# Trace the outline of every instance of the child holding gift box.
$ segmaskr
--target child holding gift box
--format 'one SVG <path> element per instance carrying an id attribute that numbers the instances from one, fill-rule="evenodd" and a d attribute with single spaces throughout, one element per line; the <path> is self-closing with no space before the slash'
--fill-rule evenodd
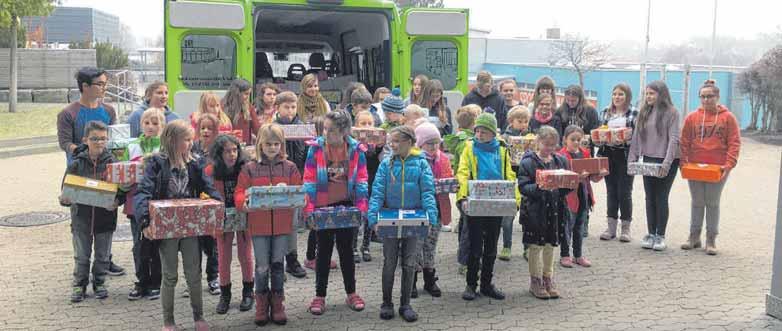
<path id="1" fill-rule="evenodd" d="M 375 176 L 380 164 L 379 155 L 382 151 L 385 145 L 372 145 L 367 145 L 367 150 L 365 154 L 367 162 L 368 180 L 368 184 L 370 196 L 372 191 Z M 372 258 L 370 252 L 369 247 L 374 231 L 365 222 L 361 250 L 361 258 L 359 258 L 357 246 L 358 240 L 358 230 L 354 235 L 353 249 L 354 255 L 354 261 L 357 263 L 362 260 L 366 262 L 371 261 Z M 356 114 L 355 127 L 362 128 L 370 128 L 374 127 L 374 116 L 367 111 L 362 111 Z"/>
<path id="2" fill-rule="evenodd" d="M 253 305 L 252 238 L 249 231 L 234 231 L 226 232 L 220 231 L 216 236 L 218 252 L 218 265 L 219 281 L 221 294 L 216 309 L 217 314 L 226 314 L 229 308 L 231 297 L 231 264 L 234 238 L 236 236 L 238 257 L 242 274 L 242 299 L 239 307 L 239 311 L 249 311 Z M 226 211 L 230 208 L 236 209 L 234 195 L 240 171 L 247 161 L 241 149 L 240 141 L 235 136 L 222 134 L 218 136 L 210 150 L 211 159 L 215 162 L 207 166 L 206 173 L 213 178 L 215 187 L 224 196 Z"/>
<path id="3" fill-rule="evenodd" d="M 309 150 L 303 178 L 306 197 L 305 215 L 309 216 L 317 207 L 340 206 L 353 206 L 359 209 L 364 215 L 367 211 L 367 201 L 368 195 L 366 161 L 364 153 L 365 147 L 350 137 L 351 123 L 350 117 L 345 112 L 330 112 L 325 116 L 323 136 L 318 138 Z M 317 230 L 316 294 L 308 308 L 313 315 L 320 315 L 324 313 L 331 257 L 335 244 L 339 255 L 340 264 L 346 295 L 346 303 L 353 311 L 361 311 L 366 307 L 363 299 L 356 293 L 355 282 L 355 263 L 351 256 L 353 228 Z"/>
<path id="4" fill-rule="evenodd" d="M 298 99 L 294 93 L 289 91 L 285 91 L 276 96 L 274 103 L 277 110 L 274 121 L 274 123 L 282 125 L 303 124 L 298 118 L 297 107 Z M 306 276 L 306 272 L 298 260 L 297 248 L 298 231 L 292 231 L 290 235 L 289 244 L 289 252 L 286 256 L 286 271 L 296 278 L 302 278 Z M 300 140 L 285 140 L 285 149 L 288 159 L 294 163 L 301 174 L 304 168 L 304 164 L 306 159 L 307 147 L 304 141 Z"/>
<path id="5" fill-rule="evenodd" d="M 516 174 L 512 171 L 509 154 L 506 149 L 497 138 L 497 121 L 492 113 L 483 113 L 475 120 L 475 138 L 464 146 L 457 174 L 460 187 L 457 196 L 461 210 L 465 209 L 467 197 L 469 193 L 468 181 L 473 179 L 482 180 L 503 180 L 516 181 Z M 467 285 L 462 295 L 463 300 L 473 300 L 477 297 L 478 273 L 480 268 L 480 294 L 502 301 L 506 296 L 492 283 L 494 266 L 497 253 L 497 242 L 502 221 L 502 217 L 479 217 L 465 216 L 469 233 L 470 251 L 466 279 Z M 515 188 L 517 208 L 521 201 L 521 197 L 517 188 Z"/>
<path id="6" fill-rule="evenodd" d="M 430 228 L 429 235 L 425 240 L 419 241 L 419 267 L 423 273 L 424 283 L 424 290 L 434 297 L 439 297 L 443 294 L 435 282 L 439 279 L 436 277 L 435 260 L 437 244 L 441 225 L 446 225 L 451 223 L 451 202 L 449 193 L 440 193 L 435 196 L 439 218 L 439 222 L 434 226 Z M 441 141 L 439 129 L 431 123 L 424 123 L 415 129 L 416 142 L 416 146 L 424 151 L 424 155 L 430 166 L 435 179 L 449 178 L 453 178 L 453 172 L 450 166 L 450 161 L 447 155 L 440 150 Z M 417 297 L 417 290 L 416 286 L 418 271 L 417 269 L 413 283 L 413 298 Z"/>
<path id="7" fill-rule="evenodd" d="M 306 255 L 306 259 L 304 265 L 307 269 L 315 270 L 317 245 L 317 230 L 311 229 L 308 236 Z M 317 137 L 323 136 L 324 132 L 324 117 L 314 117 L 312 123 L 315 127 Z M 337 265 L 333 258 L 328 265 L 332 269 L 336 269 Z M 313 140 L 307 142 L 308 148 L 317 142 Z"/>
<path id="8" fill-rule="evenodd" d="M 529 216 L 520 218 L 524 228 L 523 243 L 529 247 L 528 252 L 530 280 L 530 293 L 540 299 L 559 298 L 559 293 L 553 280 L 554 264 L 554 247 L 558 245 L 561 224 L 565 224 L 567 215 L 565 197 L 572 190 L 568 189 L 545 190 L 540 188 L 536 182 L 536 173 L 540 170 L 569 169 L 568 162 L 563 156 L 555 154 L 559 141 L 559 134 L 555 128 L 548 126 L 543 126 L 539 128 L 536 140 L 536 151 L 529 151 L 523 158 L 519 168 L 519 178 L 518 183 L 525 200 L 522 213 Z"/>
<path id="9" fill-rule="evenodd" d="M 563 235 L 560 236 L 560 242 L 561 246 L 560 251 L 560 264 L 564 267 L 573 268 L 573 260 L 570 256 L 570 245 L 572 241 L 573 255 L 576 264 L 585 267 L 590 267 L 591 263 L 582 253 L 583 238 L 582 234 L 583 226 L 595 202 L 590 180 L 596 183 L 609 173 L 604 169 L 599 175 L 591 175 L 587 173 L 579 174 L 581 180 L 577 189 L 566 196 L 566 200 L 568 209 L 568 216 Z M 591 157 L 589 149 L 582 147 L 582 140 L 584 136 L 584 132 L 579 126 L 571 125 L 565 129 L 564 140 L 565 147 L 560 150 L 559 154 L 568 160 L 589 158 Z"/>
<path id="10" fill-rule="evenodd" d="M 390 136 L 390 144 L 393 151 L 392 156 L 382 161 L 374 184 L 368 215 L 369 225 L 375 228 L 378 221 L 378 213 L 382 208 L 397 209 L 422 209 L 427 212 L 433 233 L 437 233 L 438 216 L 436 201 L 434 195 L 434 177 L 427 161 L 418 148 L 412 148 L 417 138 L 412 129 L 403 125 L 392 130 Z M 388 320 L 394 317 L 392 294 L 395 270 L 400 256 L 402 269 L 401 295 L 399 313 L 408 322 L 416 321 L 418 317 L 410 305 L 411 292 L 413 287 L 419 242 L 418 237 L 408 237 L 404 238 L 383 238 L 384 259 L 382 281 L 383 303 L 380 310 L 380 318 Z M 436 134 L 438 129 L 429 123 Z"/>
<path id="11" fill-rule="evenodd" d="M 92 272 L 93 291 L 97 299 L 105 299 L 108 295 L 105 282 L 110 262 L 110 246 L 116 226 L 117 217 L 116 206 L 125 202 L 125 196 L 120 192 L 117 197 L 113 208 L 109 209 L 73 203 L 67 198 L 60 196 L 60 204 L 71 208 L 71 229 L 75 263 L 71 302 L 80 302 L 85 298 L 87 286 L 90 280 L 90 257 L 94 248 L 94 258 Z M 116 161 L 113 156 L 106 147 L 108 139 L 108 129 L 104 123 L 97 121 L 89 121 L 84 125 L 83 144 L 73 150 L 73 158 L 66 171 L 66 175 L 70 174 L 100 180 L 108 164 Z"/>
<path id="12" fill-rule="evenodd" d="M 301 176 L 294 163 L 287 159 L 286 151 L 282 149 L 285 139 L 281 126 L 274 124 L 266 124 L 259 129 L 256 145 L 257 161 L 248 162 L 241 170 L 234 197 L 238 210 L 248 212 L 248 231 L 252 237 L 256 263 L 255 270 L 255 290 L 256 306 L 255 325 L 263 326 L 270 320 L 276 324 L 283 325 L 287 322 L 284 304 L 284 260 L 289 251 L 288 241 L 293 230 L 295 210 L 291 208 L 279 208 L 271 210 L 253 210 L 247 208 L 249 197 L 245 192 L 249 186 L 301 185 Z M 271 292 L 268 285 L 271 284 Z"/>
<path id="13" fill-rule="evenodd" d="M 136 277 L 138 281 L 128 295 L 128 300 L 135 300 L 145 297 L 154 300 L 160 298 L 161 272 L 161 263 L 159 253 L 159 241 L 150 240 L 142 235 L 139 221 L 134 216 L 133 203 L 125 203 L 123 210 L 130 221 L 133 240 L 132 252 L 134 257 Z M 160 150 L 160 136 L 165 125 L 165 119 L 164 110 L 159 108 L 148 108 L 141 116 L 141 121 L 142 134 L 127 146 L 122 161 L 141 161 L 145 158 Z M 137 188 L 134 184 L 126 195 L 127 201 L 133 201 Z"/>
<path id="14" fill-rule="evenodd" d="M 150 223 L 149 204 L 150 200 L 198 198 L 205 194 L 214 199 L 222 200 L 220 193 L 215 189 L 211 178 L 205 175 L 203 165 L 193 158 L 191 151 L 194 134 L 192 127 L 184 120 L 175 120 L 168 124 L 163 131 L 161 138 L 161 153 L 153 155 L 146 161 L 144 177 L 134 198 L 134 210 L 142 228 L 146 228 Z M 182 262 L 190 298 L 196 330 L 208 330 L 208 325 L 204 319 L 201 284 L 200 251 L 198 237 L 161 239 L 159 252 L 161 257 L 163 282 L 161 293 L 163 312 L 164 330 L 176 330 L 176 324 L 174 318 L 174 292 L 178 278 L 179 253 L 182 253 Z"/>
<path id="15" fill-rule="evenodd" d="M 721 166 L 722 171 L 720 182 L 712 183 L 692 180 L 688 180 L 692 201 L 689 241 L 680 247 L 686 250 L 697 248 L 701 245 L 701 234 L 704 215 L 706 219 L 706 235 L 705 252 L 710 255 L 716 255 L 716 237 L 718 233 L 719 217 L 719 206 L 722 190 L 732 169 L 736 166 L 741 144 L 740 130 L 735 117 L 727 108 L 719 103 L 719 89 L 713 80 L 707 80 L 700 89 L 701 107 L 686 117 L 681 135 L 681 159 L 683 164 L 692 163 L 703 163 Z"/>
<path id="16" fill-rule="evenodd" d="M 529 129 L 530 113 L 528 109 L 522 105 L 518 105 L 510 109 L 507 120 L 509 124 L 503 135 L 504 138 L 511 137 L 518 137 L 526 135 L 530 133 Z M 504 217 L 502 226 L 503 244 L 503 248 L 497 258 L 504 261 L 509 261 L 511 257 L 512 237 L 513 225 L 515 217 Z M 515 174 L 518 170 L 518 164 L 513 164 L 514 163 L 520 161 L 520 159 L 515 160 L 512 158 L 512 169 Z"/>

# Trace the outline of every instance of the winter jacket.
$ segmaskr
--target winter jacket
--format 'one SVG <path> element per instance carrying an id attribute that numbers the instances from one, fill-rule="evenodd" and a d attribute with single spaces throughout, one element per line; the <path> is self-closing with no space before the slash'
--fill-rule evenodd
<path id="1" fill-rule="evenodd" d="M 214 175 L 214 165 L 210 163 L 204 170 L 206 176 L 212 178 L 215 188 L 222 196 L 224 200 L 226 209 L 229 208 L 235 208 L 234 199 L 235 190 L 237 185 L 238 177 L 238 172 L 232 175 L 225 179 L 217 179 Z M 217 228 L 217 234 L 218 236 L 223 234 L 222 228 Z"/>
<path id="2" fill-rule="evenodd" d="M 681 159 L 683 163 L 703 163 L 724 166 L 729 170 L 736 166 L 740 150 L 741 142 L 740 130 L 735 116 L 723 105 L 717 105 L 717 113 L 709 112 L 701 107 L 694 112 L 689 114 L 685 119 L 680 139 Z"/>
<path id="3" fill-rule="evenodd" d="M 450 161 L 453 172 L 458 169 L 460 157 L 467 141 L 472 141 L 475 132 L 471 129 L 461 129 L 455 134 L 443 136 L 443 140 L 444 140 L 443 144 L 446 150 L 451 153 L 452 157 Z"/>
<path id="4" fill-rule="evenodd" d="M 445 178 L 450 178 L 454 177 L 448 156 L 442 151 L 438 150 L 436 155 L 432 158 L 427 155 L 426 157 L 432 170 L 435 180 Z M 441 225 L 449 225 L 451 221 L 451 205 L 450 194 L 446 193 L 441 193 L 435 195 L 439 212 L 439 217 Z"/>
<path id="5" fill-rule="evenodd" d="M 428 116 L 431 118 L 437 118 L 437 122 L 435 123 L 439 131 L 441 136 L 450 135 L 453 131 L 453 120 L 452 113 L 449 107 L 445 106 L 445 112 L 446 122 L 442 123 L 439 119 L 438 112 L 435 107 L 430 108 Z"/>
<path id="6" fill-rule="evenodd" d="M 233 123 L 233 130 L 241 130 L 242 132 L 244 143 L 248 145 L 254 145 L 255 143 L 253 135 L 256 135 L 261 125 L 260 121 L 258 117 L 257 113 L 252 105 L 250 105 L 249 114 L 250 112 L 250 120 L 242 118 L 238 120 L 238 122 Z M 241 113 L 235 116 L 242 116 Z"/>
<path id="7" fill-rule="evenodd" d="M 507 127 L 507 115 L 505 112 L 505 102 L 503 97 L 496 88 L 492 88 L 491 92 L 485 97 L 480 95 L 477 88 L 475 88 L 467 94 L 462 101 L 462 106 L 473 104 L 480 106 L 482 110 L 487 111 L 486 108 L 491 108 L 497 120 L 497 127 L 501 129 Z"/>
<path id="8" fill-rule="evenodd" d="M 146 101 L 137 107 L 131 114 L 128 118 L 128 124 L 130 125 L 131 133 L 131 138 L 138 137 L 142 133 L 141 128 L 141 119 L 142 115 L 150 106 L 148 101 Z M 171 111 L 167 105 L 164 112 L 166 123 L 169 123 L 180 118 L 179 115 Z"/>
<path id="9" fill-rule="evenodd" d="M 378 170 L 373 187 L 373 193 L 369 204 L 368 223 L 371 228 L 378 222 L 378 213 L 382 208 L 397 209 L 423 209 L 429 218 L 430 223 L 433 227 L 439 223 L 437 207 L 434 191 L 434 177 L 428 162 L 419 149 L 413 148 L 405 159 L 395 155 L 387 158 L 382 161 Z"/>
<path id="10" fill-rule="evenodd" d="M 111 125 L 116 123 L 116 113 L 113 107 L 108 104 L 99 104 L 98 108 L 92 109 L 85 108 L 77 100 L 64 108 L 57 116 L 57 127 L 58 143 L 60 148 L 67 153 L 69 152 L 68 147 L 72 144 L 78 145 L 82 144 L 82 139 L 87 122 L 94 120 L 100 121 L 107 125 Z"/>
<path id="11" fill-rule="evenodd" d="M 543 245 L 550 244 L 557 247 L 559 240 L 559 228 L 566 222 L 565 197 L 572 190 L 566 189 L 559 189 L 551 191 L 540 189 L 536 183 L 536 174 L 538 170 L 569 169 L 568 161 L 562 156 L 556 154 L 552 155 L 552 161 L 546 165 L 535 152 L 528 151 L 523 157 L 519 167 L 518 182 L 521 192 L 525 199 L 519 220 L 523 227 L 523 244 Z"/>
<path id="12" fill-rule="evenodd" d="M 115 231 L 117 222 L 117 210 L 108 210 L 103 208 L 73 203 L 69 205 L 71 210 L 71 225 L 72 231 L 95 233 L 103 233 Z M 87 144 L 81 144 L 74 150 L 72 162 L 68 166 L 66 170 L 66 175 L 69 174 L 93 179 L 102 180 L 108 164 L 116 161 L 114 157 L 109 150 L 106 150 L 98 157 L 97 162 L 93 162 L 89 155 Z M 125 195 L 119 190 L 116 198 L 119 204 L 123 204 L 125 200 Z"/>
<path id="13" fill-rule="evenodd" d="M 149 212 L 149 202 L 152 200 L 158 200 L 169 199 L 168 184 L 172 175 L 170 160 L 166 154 L 155 154 L 145 160 L 144 177 L 137 187 L 137 191 L 134 197 L 134 210 L 136 219 L 143 229 L 148 226 L 150 217 Z M 189 198 L 199 198 L 202 193 L 206 194 L 212 199 L 223 201 L 223 196 L 215 189 L 212 178 L 206 175 L 204 169 L 204 164 L 195 160 L 190 160 L 186 165 L 188 172 L 188 194 Z"/>
<path id="14" fill-rule="evenodd" d="M 329 202 L 327 163 L 324 150 L 326 142 L 324 137 L 319 137 L 315 140 L 310 142 L 310 146 L 305 164 L 303 179 L 303 185 L 307 200 L 303 213 L 311 213 L 316 207 L 326 206 Z M 358 143 L 354 138 L 346 136 L 348 159 L 347 186 L 348 196 L 353 203 L 362 213 L 366 213 L 368 209 L 368 178 L 365 153 L 366 146 Z"/>
<path id="15" fill-rule="evenodd" d="M 598 128 L 600 123 L 597 112 L 593 107 L 586 105 L 583 108 L 584 115 L 583 119 L 576 113 L 577 109 L 571 109 L 565 102 L 555 114 L 555 116 L 559 115 L 561 128 L 559 129 L 560 135 L 562 134 L 569 125 L 575 125 L 579 127 L 587 134 L 592 130 Z"/>
<path id="16" fill-rule="evenodd" d="M 579 204 L 578 190 L 585 189 L 588 202 L 587 210 L 591 210 L 595 204 L 594 193 L 590 182 L 590 178 L 582 179 L 577 190 L 574 190 L 565 196 L 568 209 L 573 213 L 577 213 L 581 207 Z M 559 151 L 559 155 L 563 156 L 569 163 L 573 158 L 565 146 Z M 584 159 L 592 157 L 588 148 L 579 147 Z"/>
<path id="17" fill-rule="evenodd" d="M 654 157 L 663 159 L 663 166 L 670 167 L 673 161 L 680 158 L 679 140 L 681 131 L 678 110 L 672 108 L 667 110 L 662 119 L 662 123 L 656 123 L 657 112 L 661 110 L 652 110 L 648 117 L 647 121 L 643 130 L 640 129 L 634 130 L 630 146 L 630 150 L 628 156 L 628 162 L 635 162 L 642 156 Z M 658 134 L 657 127 L 659 125 L 663 126 L 664 130 L 662 135 Z M 639 126 L 637 122 L 635 126 Z"/>
<path id="18" fill-rule="evenodd" d="M 255 211 L 245 209 L 244 203 L 247 197 L 246 189 L 253 186 L 271 186 L 283 183 L 287 185 L 302 185 L 301 176 L 293 162 L 279 159 L 271 161 L 263 156 L 260 161 L 249 161 L 242 167 L 234 194 L 234 203 L 238 211 L 248 212 L 248 226 L 247 231 L 253 236 L 285 235 L 291 233 L 296 209 L 290 208 L 276 208 L 272 210 L 261 210 Z"/>
<path id="19" fill-rule="evenodd" d="M 473 141 L 468 141 L 464 146 L 460 159 L 456 177 L 459 184 L 459 189 L 457 195 L 457 201 L 461 201 L 465 199 L 469 196 L 469 190 L 468 181 L 477 179 L 479 170 L 477 167 L 478 162 L 473 149 Z M 512 168 L 509 155 L 505 146 L 501 142 L 499 149 L 501 169 L 500 170 L 502 175 L 505 180 L 516 182 L 516 174 Z M 517 187 L 515 193 L 516 202 L 517 208 L 521 202 L 521 196 Z"/>
<path id="20" fill-rule="evenodd" d="M 301 140 L 286 140 L 285 143 L 286 153 L 288 157 L 296 166 L 300 174 L 303 173 L 305 163 L 307 155 L 307 145 Z M 277 112 L 274 117 L 274 123 L 281 125 L 302 124 L 297 115 L 290 121 L 282 119 Z"/>
<path id="21" fill-rule="evenodd" d="M 145 137 L 143 132 L 139 137 L 133 140 L 126 148 L 120 161 L 139 161 L 143 158 L 159 151 L 161 146 L 160 137 Z M 126 200 L 131 202 L 123 205 L 123 213 L 129 217 L 134 215 L 134 204 L 132 203 L 138 186 L 135 183 L 126 194 Z"/>
<path id="22" fill-rule="evenodd" d="M 376 174 L 379 168 L 380 162 L 380 157 L 386 145 L 379 146 L 375 145 L 366 145 L 366 149 L 365 156 L 367 163 L 368 181 L 368 185 L 370 196 Z"/>

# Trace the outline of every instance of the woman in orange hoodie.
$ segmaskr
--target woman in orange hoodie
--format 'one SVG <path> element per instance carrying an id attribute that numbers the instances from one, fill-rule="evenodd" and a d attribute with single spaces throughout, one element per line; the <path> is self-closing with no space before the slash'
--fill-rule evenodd
<path id="1" fill-rule="evenodd" d="M 707 80 L 699 90 L 701 105 L 695 112 L 689 114 L 685 119 L 680 139 L 681 157 L 682 164 L 693 163 L 702 163 L 722 166 L 722 179 L 716 183 L 712 183 L 690 180 L 689 186 L 692 199 L 691 210 L 691 223 L 689 239 L 681 248 L 687 250 L 701 247 L 701 232 L 704 216 L 706 217 L 706 239 L 705 250 L 708 255 L 717 255 L 715 241 L 718 233 L 719 215 L 719 204 L 723 187 L 731 170 L 736 166 L 741 144 L 740 130 L 736 118 L 727 108 L 719 103 L 719 89 L 713 80 Z"/>

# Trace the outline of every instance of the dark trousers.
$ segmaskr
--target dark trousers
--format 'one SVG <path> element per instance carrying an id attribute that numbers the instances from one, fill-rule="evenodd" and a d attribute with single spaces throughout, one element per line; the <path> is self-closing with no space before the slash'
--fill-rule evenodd
<path id="1" fill-rule="evenodd" d="M 317 230 L 310 230 L 309 232 L 307 244 L 306 257 L 307 260 L 313 260 L 316 258 L 317 240 Z"/>
<path id="2" fill-rule="evenodd" d="M 392 304 L 392 293 L 396 267 L 400 259 L 402 272 L 400 290 L 400 306 L 405 306 L 409 305 L 415 272 L 415 268 L 417 261 L 417 254 L 418 238 L 414 237 L 406 238 L 387 238 L 383 239 L 383 247 L 384 261 L 382 271 L 382 296 L 384 304 Z"/>
<path id="3" fill-rule="evenodd" d="M 573 257 L 578 258 L 582 256 L 583 236 L 584 225 L 588 217 L 588 210 L 585 209 L 576 213 L 569 211 L 566 212 L 567 216 L 567 222 L 564 226 L 563 231 L 560 231 L 560 252 L 561 257 L 569 257 L 571 245 L 572 243 Z"/>
<path id="4" fill-rule="evenodd" d="M 342 274 L 346 294 L 350 294 L 355 293 L 355 264 L 352 255 L 352 243 L 354 228 L 343 228 L 339 229 L 329 229 L 317 231 L 316 270 L 316 296 L 325 297 L 327 293 L 327 288 L 330 269 L 330 262 L 335 244 L 339 255 L 340 267 Z"/>
<path id="5" fill-rule="evenodd" d="M 147 289 L 153 289 L 160 290 L 162 275 L 162 270 L 159 252 L 160 240 L 151 240 L 143 236 L 139 225 L 135 220 L 133 216 L 129 216 L 130 220 L 131 230 L 133 237 L 133 252 L 135 267 L 135 274 L 138 280 L 138 286 Z"/>
<path id="6" fill-rule="evenodd" d="M 206 270 L 205 270 L 208 282 L 214 281 L 218 279 L 218 256 L 216 239 L 211 236 L 198 236 L 198 243 L 201 251 L 206 258 Z M 202 265 L 200 261 L 198 265 Z"/>
<path id="7" fill-rule="evenodd" d="M 673 161 L 670 169 L 666 177 L 662 178 L 648 176 L 644 176 L 643 179 L 645 193 L 646 211 L 648 233 L 654 235 L 665 236 L 669 215 L 669 206 L 668 201 L 670 192 L 679 167 L 679 159 Z M 644 157 L 644 162 L 661 163 L 663 159 L 648 157 Z"/>
<path id="8" fill-rule="evenodd" d="M 605 179 L 607 195 L 607 217 L 628 222 L 632 220 L 632 193 L 634 176 L 627 175 L 627 160 L 624 149 L 613 149 L 607 148 L 606 152 L 608 156 L 610 173 Z"/>
<path id="9" fill-rule="evenodd" d="M 372 232 L 367 223 L 369 221 L 365 218 L 362 228 L 358 227 L 354 228 L 353 240 L 352 247 L 354 252 L 358 250 L 358 236 L 360 232 L 363 232 L 361 249 L 362 251 L 368 249 L 372 233 Z"/>
<path id="10" fill-rule="evenodd" d="M 497 245 L 502 221 L 502 217 L 467 217 L 467 223 L 470 248 L 468 260 L 466 280 L 468 286 L 476 287 L 478 284 L 478 270 L 480 267 L 480 286 L 487 286 L 491 284 L 493 275 L 493 270 L 497 254 Z"/>

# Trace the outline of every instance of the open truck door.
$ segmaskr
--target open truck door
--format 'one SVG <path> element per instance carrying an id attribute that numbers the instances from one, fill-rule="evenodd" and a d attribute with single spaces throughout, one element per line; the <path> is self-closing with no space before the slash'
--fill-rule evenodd
<path id="1" fill-rule="evenodd" d="M 165 79 L 169 86 L 169 92 L 172 96 L 169 102 L 173 111 L 185 118 L 196 110 L 201 93 L 205 91 L 212 91 L 221 96 L 225 94 L 233 79 L 240 77 L 253 82 L 253 28 L 251 10 L 243 6 L 243 2 L 181 1 L 166 0 L 164 16 L 165 60 Z"/>
<path id="2" fill-rule="evenodd" d="M 459 107 L 468 87 L 468 51 L 469 31 L 468 27 L 469 11 L 465 9 L 459 9 L 407 8 L 402 11 L 402 24 L 399 35 L 400 49 L 400 55 L 399 62 L 404 64 L 400 74 L 401 89 L 406 93 L 411 90 L 413 80 L 416 75 L 423 74 L 430 78 L 442 81 L 444 89 L 444 95 L 447 99 L 448 107 L 455 111 Z"/>

